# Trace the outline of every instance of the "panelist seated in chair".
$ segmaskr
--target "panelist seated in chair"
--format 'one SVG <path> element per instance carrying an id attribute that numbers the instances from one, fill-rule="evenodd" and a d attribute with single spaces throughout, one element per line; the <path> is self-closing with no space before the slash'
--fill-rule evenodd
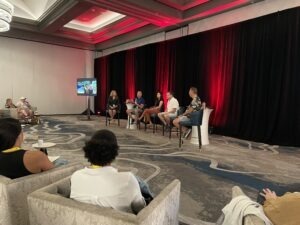
<path id="1" fill-rule="evenodd" d="M 116 114 L 119 109 L 120 104 L 118 95 L 117 94 L 116 90 L 112 90 L 110 93 L 110 95 L 108 99 L 107 107 L 108 113 L 110 117 L 110 120 L 114 120 L 114 118 Z"/>
<path id="2" fill-rule="evenodd" d="M 23 133 L 20 122 L 18 120 L 11 118 L 4 119 L 0 119 L 0 175 L 8 177 L 13 179 L 33 174 L 52 169 L 54 167 L 47 157 L 43 152 L 39 151 L 27 151 L 22 149 L 23 137 Z"/>
<path id="3" fill-rule="evenodd" d="M 108 130 L 98 130 L 86 144 L 83 149 L 86 157 L 91 164 L 90 166 L 76 172 L 71 177 L 71 193 L 70 197 L 75 200 L 85 203 L 96 205 L 103 207 L 109 207 L 121 211 L 128 212 L 132 212 L 132 203 L 138 204 L 142 208 L 146 206 L 145 200 L 143 196 L 140 188 L 138 179 L 130 172 L 117 172 L 119 171 L 110 165 L 117 157 L 119 148 L 115 134 Z"/>
<path id="4" fill-rule="evenodd" d="M 33 117 L 34 113 L 31 106 L 29 102 L 28 102 L 26 97 L 21 97 L 19 102 L 17 102 L 17 106 L 19 113 L 19 115 L 21 119 L 26 118 L 28 118 Z"/>
<path id="5" fill-rule="evenodd" d="M 140 114 L 143 112 L 145 105 L 145 101 L 143 97 L 142 96 L 142 91 L 138 91 L 137 93 L 137 97 L 135 98 L 134 102 L 130 101 L 130 100 L 125 103 L 132 103 L 134 104 L 134 108 L 132 109 L 127 109 L 126 112 L 128 115 L 132 120 L 134 119 L 133 116 L 134 115 L 136 116 L 136 120 L 138 119 Z"/>
<path id="6" fill-rule="evenodd" d="M 198 91 L 196 87 L 191 87 L 189 90 L 189 95 L 192 100 L 190 104 L 187 108 L 185 112 L 180 116 L 173 121 L 173 125 L 179 128 L 179 123 L 182 122 L 189 124 L 191 121 L 191 113 L 198 111 L 200 111 L 202 106 L 200 98 L 198 96 Z M 185 129 L 185 133 L 184 137 L 187 138 L 191 132 L 191 129 L 187 129 L 186 131 Z"/>
<path id="7" fill-rule="evenodd" d="M 168 100 L 167 104 L 167 108 L 166 108 L 165 112 L 158 113 L 158 117 L 167 128 L 170 126 L 170 118 L 176 118 L 177 116 L 177 112 L 179 108 L 179 104 L 177 99 L 174 97 L 174 93 L 172 91 L 168 91 L 166 95 L 166 96 Z"/>
<path id="8" fill-rule="evenodd" d="M 139 119 L 141 121 L 144 117 L 144 121 L 146 124 L 150 123 L 150 125 L 152 124 L 151 119 L 152 118 L 150 118 L 152 114 L 157 114 L 163 111 L 163 102 L 162 95 L 160 91 L 159 90 L 156 94 L 156 97 L 154 106 L 149 108 L 150 109 L 145 109 L 143 113 L 142 114 Z"/>
<path id="9" fill-rule="evenodd" d="M 7 98 L 9 99 L 6 99 L 5 108 L 9 109 L 12 108 L 17 108 L 17 107 L 13 102 L 11 98 Z"/>

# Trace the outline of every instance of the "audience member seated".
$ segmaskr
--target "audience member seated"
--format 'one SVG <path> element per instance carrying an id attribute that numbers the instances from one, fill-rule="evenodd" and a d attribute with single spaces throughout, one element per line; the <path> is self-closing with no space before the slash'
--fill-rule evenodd
<path id="1" fill-rule="evenodd" d="M 7 109 L 12 108 L 17 108 L 15 104 L 14 106 L 12 99 L 10 98 L 6 99 L 6 101 L 5 108 L 9 108 Z"/>
<path id="2" fill-rule="evenodd" d="M 17 103 L 17 107 L 19 111 L 19 117 L 22 119 L 29 118 L 33 117 L 33 111 L 32 111 L 30 103 L 29 103 L 25 97 L 21 97 L 19 102 Z"/>
<path id="3" fill-rule="evenodd" d="M 141 121 L 144 117 L 144 121 L 146 124 L 150 123 L 150 125 L 152 124 L 150 116 L 152 115 L 150 114 L 157 114 L 163 111 L 163 102 L 162 95 L 160 91 L 159 90 L 156 94 L 156 98 L 154 106 L 149 108 L 150 109 L 145 109 L 143 113 L 142 114 L 139 119 Z"/>
<path id="4" fill-rule="evenodd" d="M 27 151 L 21 148 L 23 140 L 23 133 L 20 122 L 18 120 L 10 118 L 0 119 L 0 175 L 2 175 L 13 179 L 32 174 L 37 173 L 51 169 L 54 167 L 47 157 L 43 152 L 39 151 Z"/>
<path id="5" fill-rule="evenodd" d="M 135 98 L 134 102 L 131 102 L 136 106 L 132 109 L 127 109 L 126 112 L 130 118 L 131 118 L 133 122 L 134 120 L 133 115 L 137 116 L 136 117 L 136 121 L 138 119 L 140 114 L 143 112 L 145 105 L 145 101 L 143 97 L 142 96 L 142 91 L 138 91 L 137 93 L 137 97 Z M 125 102 L 128 103 L 131 101 L 129 101 Z"/>
<path id="6" fill-rule="evenodd" d="M 271 220 L 274 225 L 299 225 L 300 223 L 300 192 L 288 192 L 281 196 L 277 196 L 276 192 L 266 188 L 267 189 L 263 189 L 263 190 L 260 194 L 264 199 L 263 205 L 263 209 L 267 217 Z"/>
<path id="7" fill-rule="evenodd" d="M 179 123 L 181 122 L 185 122 L 189 123 L 191 119 L 191 113 L 201 110 L 202 107 L 200 98 L 198 96 L 198 91 L 196 87 L 191 87 L 189 90 L 189 95 L 192 99 L 191 103 L 190 104 L 184 113 L 173 121 L 173 125 L 179 128 Z M 184 137 L 187 138 L 191 132 L 191 129 L 189 129 L 185 131 L 185 133 Z"/>
<path id="8" fill-rule="evenodd" d="M 92 165 L 74 173 L 71 178 L 71 195 L 70 197 L 81 202 L 88 203 L 105 207 L 110 207 L 114 209 L 126 212 L 132 212 L 131 204 L 133 203 L 141 205 L 145 208 L 146 204 L 144 198 L 142 195 L 138 180 L 136 178 L 131 172 L 118 172 L 111 164 L 117 157 L 119 148 L 116 137 L 111 131 L 105 130 L 101 130 L 96 132 L 86 144 L 83 149 L 85 153 L 85 156 Z"/>
<path id="9" fill-rule="evenodd" d="M 116 114 L 120 104 L 118 96 L 116 90 L 112 90 L 110 93 L 110 95 L 108 99 L 107 107 L 110 118 L 110 119 L 114 121 L 114 118 Z"/>
<path id="10" fill-rule="evenodd" d="M 166 96 L 168 100 L 167 104 L 167 108 L 166 108 L 165 112 L 158 113 L 158 116 L 164 125 L 168 128 L 169 128 L 170 122 L 170 118 L 175 118 L 177 115 L 177 110 L 179 109 L 179 105 L 178 101 L 174 96 L 173 92 L 169 91 L 170 92 L 167 92 Z"/>

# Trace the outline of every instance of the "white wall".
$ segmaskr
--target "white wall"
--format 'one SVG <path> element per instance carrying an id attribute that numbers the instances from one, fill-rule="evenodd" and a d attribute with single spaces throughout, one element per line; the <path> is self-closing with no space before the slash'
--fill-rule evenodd
<path id="1" fill-rule="evenodd" d="M 148 44 L 162 41 L 192 34 L 209 30 L 228 25 L 251 19 L 283 10 L 300 6 L 300 0 L 266 0 L 253 4 L 220 14 L 213 16 L 188 24 L 188 28 L 184 27 L 177 30 L 172 31 L 168 32 L 161 32 L 157 34 L 153 35 L 118 46 L 111 48 L 109 48 L 97 53 L 96 57 L 100 57 L 111 54 L 115 52 L 122 51 L 128 49 L 135 48 L 144 45 Z"/>
<path id="2" fill-rule="evenodd" d="M 10 38 L 0 37 L 0 108 L 4 108 L 5 98 L 12 98 L 16 104 L 20 96 L 26 96 L 31 104 L 38 107 L 39 114 L 75 114 L 83 112 L 86 108 L 86 97 L 81 97 L 76 95 L 76 79 L 80 77 L 92 77 L 94 74 L 94 53 L 90 51 L 52 45 L 15 39 Z"/>

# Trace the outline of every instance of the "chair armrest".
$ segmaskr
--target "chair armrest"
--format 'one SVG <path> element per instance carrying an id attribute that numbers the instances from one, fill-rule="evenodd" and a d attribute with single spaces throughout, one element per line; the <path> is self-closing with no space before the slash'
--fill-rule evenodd
<path id="1" fill-rule="evenodd" d="M 178 217 L 180 197 L 180 188 L 181 184 L 179 180 L 175 180 L 161 191 L 159 195 L 155 197 L 149 205 L 139 212 L 137 216 L 140 225 L 145 225 L 151 224 L 162 225 L 173 225 L 178 224 Z"/>

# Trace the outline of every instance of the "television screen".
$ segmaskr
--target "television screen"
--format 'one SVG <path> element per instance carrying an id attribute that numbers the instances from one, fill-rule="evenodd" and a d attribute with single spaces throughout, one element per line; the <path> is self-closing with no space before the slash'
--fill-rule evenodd
<path id="1" fill-rule="evenodd" d="M 81 78 L 77 79 L 77 95 L 88 96 L 96 96 L 97 94 L 97 80 L 94 78 Z"/>

